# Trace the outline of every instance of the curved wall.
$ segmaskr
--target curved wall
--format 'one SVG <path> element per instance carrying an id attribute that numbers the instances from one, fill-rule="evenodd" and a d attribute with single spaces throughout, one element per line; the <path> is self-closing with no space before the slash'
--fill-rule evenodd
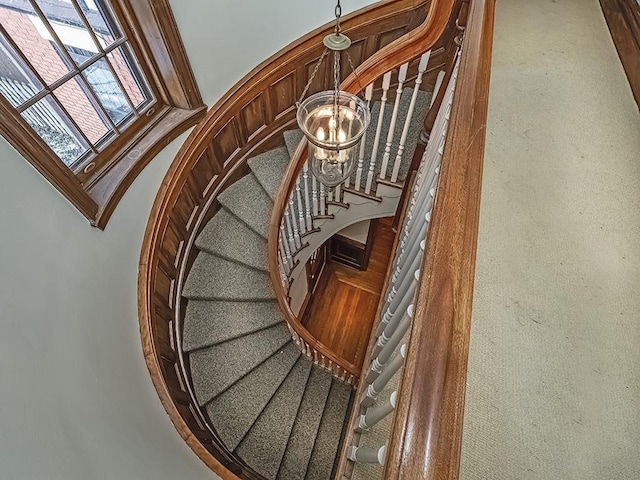
<path id="1" fill-rule="evenodd" d="M 0 478 L 15 479 L 93 480 L 198 479 L 214 477 L 191 452 L 171 425 L 152 386 L 141 352 L 137 323 L 136 278 L 142 238 L 151 205 L 166 170 L 187 134 L 166 147 L 136 180 L 116 210 L 104 233 L 94 228 L 0 137 L 0 264 L 3 273 L 0 282 Z M 170 1 L 205 102 L 211 105 L 249 70 L 282 47 L 333 17 L 333 3 L 310 0 L 288 1 L 174 0 Z M 344 13 L 373 2 L 362 0 L 343 1 Z"/>

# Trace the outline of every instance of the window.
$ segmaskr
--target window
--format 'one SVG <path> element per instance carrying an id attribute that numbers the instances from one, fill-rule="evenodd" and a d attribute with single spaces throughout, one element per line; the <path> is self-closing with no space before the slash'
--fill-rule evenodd
<path id="1" fill-rule="evenodd" d="M 125 189 L 158 149 L 157 145 L 168 137 L 174 137 L 196 122 L 205 111 L 173 20 L 167 1 L 137 0 L 0 0 L 0 110 L 3 135 L 94 224 L 103 227 Z M 147 43 L 147 38 L 164 38 L 165 42 Z"/>

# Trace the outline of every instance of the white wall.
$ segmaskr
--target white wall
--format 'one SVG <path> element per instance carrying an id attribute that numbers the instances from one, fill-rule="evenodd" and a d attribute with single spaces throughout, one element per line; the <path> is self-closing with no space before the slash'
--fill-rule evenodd
<path id="1" fill-rule="evenodd" d="M 186 447 L 166 416 L 154 391 L 143 360 L 138 331 L 136 295 L 137 265 L 144 229 L 155 194 L 163 176 L 186 135 L 182 136 L 158 155 L 125 195 L 104 232 L 90 227 L 86 220 L 4 141 L 0 140 L 0 264 L 3 273 L 0 280 L 0 479 L 93 480 L 193 479 L 212 478 L 212 474 Z M 260 61 L 299 36 L 332 17 L 333 2 L 301 1 L 173 0 L 173 7 L 206 103 L 212 104 L 234 83 Z M 345 12 L 371 2 L 353 0 L 344 2 Z"/>

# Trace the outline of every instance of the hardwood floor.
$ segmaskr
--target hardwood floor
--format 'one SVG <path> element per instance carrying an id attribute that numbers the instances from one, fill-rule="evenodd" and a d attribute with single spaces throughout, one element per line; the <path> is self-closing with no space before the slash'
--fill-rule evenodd
<path id="1" fill-rule="evenodd" d="M 367 271 L 362 271 L 330 261 L 326 266 L 319 280 L 318 287 L 309 304 L 305 318 L 307 328 L 317 339 L 342 356 L 358 366 L 362 365 L 366 348 L 383 286 L 388 263 L 392 256 L 392 248 L 395 234 L 392 228 L 393 217 L 379 219 L 375 227 L 372 251 Z"/>

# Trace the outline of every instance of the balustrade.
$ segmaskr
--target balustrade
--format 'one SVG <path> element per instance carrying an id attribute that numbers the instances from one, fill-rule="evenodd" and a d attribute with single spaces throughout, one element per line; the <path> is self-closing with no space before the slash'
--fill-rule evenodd
<path id="1" fill-rule="evenodd" d="M 376 339 L 370 350 L 370 366 L 365 378 L 365 384 L 359 407 L 361 413 L 355 419 L 353 438 L 361 439 L 384 418 L 394 413 L 398 399 L 398 392 L 394 390 L 385 403 L 378 404 L 379 395 L 389 386 L 392 379 L 401 372 L 407 353 L 407 344 L 402 342 L 409 331 L 415 314 L 413 305 L 419 283 L 424 254 L 431 221 L 431 214 L 437 192 L 442 154 L 448 126 L 458 66 L 456 64 L 420 162 L 408 204 L 391 270 L 391 275 L 381 312 L 381 317 L 376 330 Z M 378 448 L 360 447 L 354 443 L 346 453 L 352 462 L 384 464 L 385 446 Z M 405 121 L 390 179 L 396 181 L 407 135 L 408 123 Z M 422 73 L 427 69 L 428 52 L 421 57 L 416 84 L 420 83 Z M 385 178 L 390 148 L 385 148 L 380 178 Z M 409 122 L 415 102 L 415 89 L 408 112 Z M 404 76 L 401 70 L 397 94 L 401 94 Z M 394 105 L 391 129 L 396 120 L 397 109 Z M 387 145 L 393 136 L 387 136 Z"/>

